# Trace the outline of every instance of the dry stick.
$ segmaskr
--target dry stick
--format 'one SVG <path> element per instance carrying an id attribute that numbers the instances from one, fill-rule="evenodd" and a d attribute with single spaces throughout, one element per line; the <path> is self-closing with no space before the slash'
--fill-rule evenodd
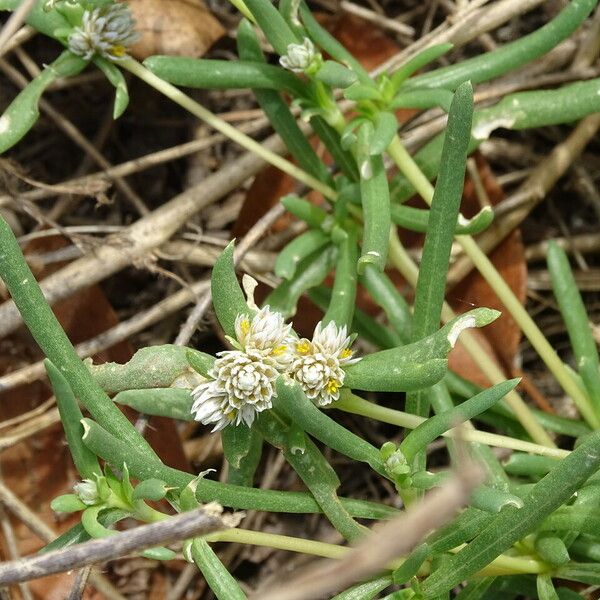
<path id="1" fill-rule="evenodd" d="M 381 27 L 409 37 L 414 37 L 415 33 L 415 29 L 411 26 L 397 20 L 388 18 L 369 9 L 346 0 L 342 0 L 339 6 L 343 11 L 357 16 L 365 20 L 376 24 Z"/>
<path id="2" fill-rule="evenodd" d="M 72 588 L 67 599 L 68 600 L 81 600 L 87 584 L 92 568 L 91 566 L 87 566 L 80 570 L 78 573 Z"/>
<path id="3" fill-rule="evenodd" d="M 0 500 L 8 510 L 42 540 L 46 542 L 50 542 L 56 538 L 57 534 L 35 513 L 30 509 L 7 487 L 0 480 Z M 90 576 L 90 581 L 95 588 L 109 600 L 126 600 L 101 573 L 94 570 Z"/>
<path id="4" fill-rule="evenodd" d="M 30 11 L 31 11 L 37 0 L 23 0 L 17 8 L 11 15 L 5 25 L 0 32 L 0 53 L 11 38 L 19 29 L 26 19 Z"/>
<path id="5" fill-rule="evenodd" d="M 81 132 L 72 122 L 67 119 L 46 100 L 43 97 L 39 102 L 40 109 L 51 118 L 62 131 L 77 145 L 92 158 L 97 165 L 104 169 L 110 168 L 111 165 L 95 147 Z M 138 212 L 143 215 L 149 212 L 143 201 L 129 185 L 126 181 L 121 178 L 114 178 L 114 184 L 124 195 L 131 203 Z M 29 83 L 26 78 L 7 62 L 3 59 L 0 59 L 0 67 L 9 78 L 19 87 L 23 88 Z"/>
<path id="6" fill-rule="evenodd" d="M 118 235 L 115 243 L 105 245 L 96 249 L 93 255 L 89 255 L 75 261 L 43 280 L 40 286 L 47 300 L 51 305 L 83 288 L 96 283 L 143 258 L 146 254 L 167 240 L 194 215 L 232 190 L 261 169 L 265 163 L 261 158 L 251 153 L 246 153 L 235 161 L 226 165 L 216 173 L 208 177 L 199 184 L 177 196 L 148 215 L 141 218 Z M 13 300 L 0 304 L 0 337 L 8 335 L 23 322 Z M 270 136 L 263 144 L 273 152 L 284 153 L 284 145 L 278 136 Z"/>
<path id="7" fill-rule="evenodd" d="M 37 31 L 28 25 L 25 25 L 18 30 L 10 39 L 4 46 L 0 51 L 0 58 L 6 54 L 27 41 L 36 35 Z"/>
<path id="8" fill-rule="evenodd" d="M 121 532 L 107 538 L 95 539 L 84 543 L 20 560 L 5 562 L 0 565 L 0 586 L 35 579 L 57 573 L 68 571 L 108 560 L 122 557 L 135 552 L 159 545 L 164 545 L 189 538 L 227 529 L 228 526 L 221 517 L 208 513 L 202 508 L 174 516 L 159 522 L 136 527 L 125 532 Z"/>
<path id="9" fill-rule="evenodd" d="M 245 255 L 269 229 L 275 221 L 281 217 L 285 211 L 282 205 L 279 203 L 274 206 L 254 224 L 244 237 L 236 249 L 234 256 L 234 264 L 237 266 Z M 210 289 L 208 289 L 196 305 L 181 328 L 179 333 L 174 343 L 177 345 L 186 345 L 191 338 L 199 322 L 210 305 L 211 299 Z"/>
<path id="10" fill-rule="evenodd" d="M 542 161 L 515 193 L 497 206 L 496 210 L 505 216 L 477 238 L 477 242 L 482 251 L 488 254 L 511 232 L 520 225 L 538 203 L 542 201 L 550 190 L 569 168 L 596 134 L 600 126 L 600 114 L 593 114 L 582 120 L 568 138 L 556 146 L 547 158 Z M 468 275 L 473 268 L 473 264 L 469 258 L 463 255 L 453 264 L 449 271 L 447 284 L 449 289 Z M 511 212 L 505 213 L 509 207 L 516 207 Z"/>
<path id="11" fill-rule="evenodd" d="M 473 489 L 485 479 L 484 469 L 472 462 L 465 462 L 450 481 L 426 496 L 424 500 L 413 508 L 375 530 L 352 551 L 338 561 L 322 560 L 307 573 L 270 592 L 256 594 L 254 598 L 264 600 L 312 600 L 348 587 L 354 583 L 362 581 L 386 568 L 392 560 L 407 554 L 419 544 L 429 532 L 442 526 L 453 518 L 457 511 L 467 503 Z"/>

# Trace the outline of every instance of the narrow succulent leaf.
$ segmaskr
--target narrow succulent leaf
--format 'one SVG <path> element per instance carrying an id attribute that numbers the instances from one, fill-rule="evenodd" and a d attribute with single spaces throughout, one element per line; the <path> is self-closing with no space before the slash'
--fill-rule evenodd
<path id="1" fill-rule="evenodd" d="M 313 229 L 302 234 L 294 239 L 284 247 L 278 255 L 275 264 L 274 270 L 276 275 L 284 279 L 290 279 L 295 275 L 298 264 L 308 256 L 325 246 L 329 241 L 329 237 L 322 231 L 318 229 Z"/>
<path id="2" fill-rule="evenodd" d="M 486 529 L 465 547 L 449 560 L 448 564 L 435 571 L 423 584 L 422 589 L 425 599 L 432 598 L 443 592 L 452 588 L 460 582 L 470 577 L 519 540 L 533 531 L 547 517 L 569 499 L 600 466 L 600 431 L 588 435 L 572 453 L 558 463 L 552 471 L 532 487 L 530 494 L 524 500 L 524 506 L 520 509 L 508 507 L 492 520 Z"/>
<path id="3" fill-rule="evenodd" d="M 394 223 L 406 229 L 422 233 L 426 233 L 429 228 L 429 217 L 430 211 L 427 209 L 422 209 L 402 204 L 393 203 L 391 206 L 391 216 Z M 472 218 L 466 219 L 459 215 L 457 220 L 457 224 L 454 230 L 454 235 L 475 235 L 485 230 L 492 223 L 494 216 L 493 210 L 489 207 L 484 207 Z"/>
<path id="4" fill-rule="evenodd" d="M 427 445 L 453 427 L 468 420 L 490 408 L 494 404 L 500 400 L 518 385 L 520 379 L 512 379 L 485 390 L 454 408 L 440 413 L 428 419 L 408 434 L 400 445 L 400 449 L 410 463 L 416 454 L 425 449 Z"/>
<path id="5" fill-rule="evenodd" d="M 88 63 L 68 51 L 64 51 L 59 58 L 49 65 L 22 90 L 6 109 L 0 118 L 0 155 L 19 142 L 38 120 L 39 116 L 39 109 L 38 105 L 41 97 L 46 88 L 58 78 L 72 76 L 82 71 Z"/>
<path id="6" fill-rule="evenodd" d="M 370 77 L 368 73 L 357 59 L 340 43 L 318 23 L 305 3 L 301 2 L 299 11 L 301 20 L 312 41 L 334 59 L 347 66 L 354 72 L 361 82 L 369 85 L 373 85 Z"/>
<path id="7" fill-rule="evenodd" d="M 87 507 L 79 498 L 76 494 L 66 494 L 57 497 L 52 500 L 50 504 L 51 509 L 56 512 L 66 513 L 77 512 L 87 509 Z"/>
<path id="8" fill-rule="evenodd" d="M 310 121 L 314 132 L 317 134 L 335 161 L 336 165 L 341 169 L 342 173 L 352 181 L 359 181 L 359 176 L 356 163 L 349 152 L 342 147 L 339 134 L 322 118 L 318 116 L 313 116 Z"/>
<path id="9" fill-rule="evenodd" d="M 159 389 L 150 390 L 132 390 L 121 392 L 114 397 L 114 402 L 124 406 L 128 406 L 143 414 L 166 417 L 186 421 L 194 420 L 191 411 L 193 400 L 189 390 L 178 388 Z"/>
<path id="10" fill-rule="evenodd" d="M 523 500 L 519 497 L 506 491 L 485 486 L 480 486 L 473 491 L 470 501 L 470 505 L 478 509 L 491 513 L 498 513 L 504 508 L 510 506 L 518 509 L 523 507 Z"/>
<path id="11" fill-rule="evenodd" d="M 441 380 L 447 369 L 447 355 L 454 346 L 461 332 L 468 327 L 483 327 L 499 317 L 498 311 L 480 308 L 468 312 L 452 320 L 437 332 L 417 342 L 400 347 L 374 353 L 364 357 L 357 363 L 346 367 L 346 382 L 347 387 L 369 391 L 407 391 L 425 388 Z"/>
<path id="12" fill-rule="evenodd" d="M 398 124 L 395 114 L 385 111 L 381 111 L 375 116 L 374 125 L 374 132 L 370 143 L 369 154 L 376 155 L 383 154 L 392 141 L 397 132 Z"/>
<path id="13" fill-rule="evenodd" d="M 299 385 L 293 382 L 280 378 L 277 383 L 277 397 L 273 406 L 284 413 L 292 422 L 297 424 L 305 431 L 331 448 L 355 460 L 367 463 L 376 471 L 384 477 L 388 477 L 378 449 L 373 446 L 338 423 L 314 405 L 306 396 Z"/>
<path id="14" fill-rule="evenodd" d="M 441 89 L 414 89 L 416 90 L 402 91 L 389 103 L 387 108 L 390 110 L 407 109 L 408 108 L 424 110 L 436 107 L 442 108 L 445 112 L 449 112 L 453 96 L 452 91 Z"/>
<path id="15" fill-rule="evenodd" d="M 453 44 L 449 43 L 444 43 L 429 47 L 421 51 L 394 72 L 389 80 L 396 91 L 401 87 L 405 80 L 414 74 L 414 73 L 430 63 L 436 60 L 448 52 L 453 48 Z"/>
<path id="16" fill-rule="evenodd" d="M 165 547 L 156 547 L 154 548 L 146 549 L 140 553 L 142 557 L 148 558 L 154 560 L 162 561 L 166 561 L 176 559 L 177 555 L 174 551 L 169 549 Z"/>
<path id="17" fill-rule="evenodd" d="M 289 72 L 280 67 L 247 60 L 237 60 L 233 61 L 225 60 L 199 59 L 186 57 L 164 56 L 156 56 L 148 57 L 143 63 L 145 67 L 161 78 L 175 85 L 201 89 L 265 89 L 290 92 L 296 97 L 302 97 L 304 93 L 303 85 L 299 79 Z"/>
<path id="18" fill-rule="evenodd" d="M 356 522 L 340 501 L 336 491 L 340 484 L 339 480 L 335 472 L 314 443 L 307 436 L 303 446 L 305 452 L 297 452 L 297 442 L 290 444 L 289 428 L 271 411 L 265 411 L 258 416 L 257 424 L 264 437 L 268 442 L 282 451 L 286 459 L 307 487 L 331 523 L 345 539 L 350 541 L 357 540 L 365 534 L 366 529 Z"/>
<path id="19" fill-rule="evenodd" d="M 555 298 L 558 304 L 569 335 L 571 346 L 575 355 L 578 370 L 590 399 L 595 413 L 600 417 L 600 360 L 597 347 L 589 321 L 588 314 L 571 269 L 565 251 L 552 241 L 548 248 L 548 268 L 552 283 Z"/>
<path id="20" fill-rule="evenodd" d="M 328 85 L 333 88 L 339 88 L 343 89 L 347 88 L 357 81 L 357 76 L 354 72 L 335 61 L 326 60 L 315 75 L 316 79 Z"/>
<path id="21" fill-rule="evenodd" d="M 93 479 L 95 474 L 101 476 L 102 472 L 96 456 L 82 443 L 83 429 L 80 422 L 83 416 L 72 390 L 65 378 L 49 359 L 45 359 L 44 364 L 55 395 L 60 416 L 68 446 L 76 468 L 81 477 Z"/>
<path id="22" fill-rule="evenodd" d="M 33 5 L 27 16 L 26 23 L 36 30 L 50 37 L 56 37 L 54 32 L 61 30 L 67 30 L 71 28 L 69 22 L 56 10 L 49 11 L 43 10 L 47 0 L 37 0 Z M 14 11 L 19 5 L 22 0 L 0 0 L 0 11 Z"/>
<path id="23" fill-rule="evenodd" d="M 134 501 L 141 500 L 145 500 L 158 501 L 164 499 L 170 488 L 166 484 L 164 481 L 155 478 L 151 478 L 143 481 L 138 484 L 133 491 L 132 498 Z"/>
<path id="24" fill-rule="evenodd" d="M 256 20 L 260 28 L 277 53 L 281 56 L 286 55 L 289 45 L 301 42 L 289 26 L 281 15 L 269 0 L 245 0 L 246 5 Z"/>
<path id="25" fill-rule="evenodd" d="M 211 290 L 214 309 L 218 320 L 225 333 L 231 337 L 235 337 L 235 320 L 239 314 L 249 314 L 253 312 L 249 307 L 236 275 L 234 263 L 234 240 L 226 247 L 216 261 L 211 276 Z"/>
<path id="26" fill-rule="evenodd" d="M 287 104 L 282 98 L 279 92 L 269 89 L 258 89 L 254 83 L 247 86 L 252 88 L 259 104 L 264 111 L 276 131 L 284 141 L 292 156 L 297 160 L 300 167 L 321 181 L 331 183 L 331 176 L 326 166 L 320 159 L 299 127 Z M 251 24 L 247 20 L 242 20 L 239 26 L 236 40 L 240 58 L 253 64 L 268 66 L 255 31 Z M 293 79 L 296 86 L 301 86 L 301 90 L 292 91 L 292 95 L 296 98 L 300 98 L 306 92 L 306 86 L 292 74 L 286 72 L 286 76 Z"/>
<path id="27" fill-rule="evenodd" d="M 545 573 L 537 575 L 536 581 L 538 597 L 539 600 L 559 600 L 559 597 L 556 591 L 552 582 L 552 578 L 550 574 Z"/>
<path id="28" fill-rule="evenodd" d="M 351 327 L 356 303 L 358 246 L 356 233 L 352 230 L 347 232 L 344 238 L 338 245 L 338 256 L 335 269 L 335 275 L 331 298 L 328 308 L 322 320 L 323 326 L 333 321 L 340 326 Z"/>
<path id="29" fill-rule="evenodd" d="M 252 487 L 255 472 L 260 460 L 262 453 L 262 437 L 256 428 L 250 428 L 243 424 L 240 425 L 227 427 L 221 432 L 221 437 L 224 455 L 229 464 L 228 482 L 237 485 Z"/>
<path id="30" fill-rule="evenodd" d="M 381 100 L 381 92 L 375 87 L 373 85 L 361 83 L 356 83 L 343 91 L 344 99 L 356 102 L 374 100 Z"/>
<path id="31" fill-rule="evenodd" d="M 204 377 L 209 377 L 209 372 L 213 367 L 215 360 L 213 356 L 194 349 L 187 349 L 186 356 L 191 367 L 198 373 Z"/>
<path id="32" fill-rule="evenodd" d="M 431 551 L 428 545 L 425 543 L 416 547 L 393 573 L 392 577 L 394 584 L 399 585 L 407 583 L 410 579 L 416 575 L 426 559 L 430 557 Z"/>
<path id="33" fill-rule="evenodd" d="M 295 314 L 298 301 L 304 292 L 322 283 L 334 265 L 338 249 L 330 245 L 313 253 L 299 263 L 296 270 L 295 276 L 291 279 L 282 283 L 270 293 L 265 301 L 272 309 L 281 312 L 284 316 L 289 317 Z"/>
<path id="34" fill-rule="evenodd" d="M 87 534 L 93 538 L 102 538 L 116 535 L 117 532 L 106 527 L 98 520 L 99 513 L 106 508 L 103 506 L 92 506 L 84 510 L 81 516 L 81 523 Z"/>
<path id="35" fill-rule="evenodd" d="M 316 206 L 310 202 L 294 194 L 290 194 L 283 197 L 280 201 L 286 210 L 298 218 L 304 221 L 309 227 L 317 229 L 323 227 L 328 219 L 328 214 L 321 208 Z"/>
<path id="36" fill-rule="evenodd" d="M 372 600 L 378 596 L 378 594 L 391 584 L 391 578 L 388 576 L 383 576 L 364 583 L 358 584 L 334 596 L 331 600 Z"/>
<path id="37" fill-rule="evenodd" d="M 237 582 L 229 572 L 214 552 L 206 541 L 200 538 L 195 538 L 192 543 L 191 548 L 191 554 L 194 561 L 202 573 L 211 590 L 218 600 L 247 600 L 246 596 Z"/>
<path id="38" fill-rule="evenodd" d="M 553 566 L 561 566 L 567 564 L 570 560 L 569 551 L 561 538 L 550 533 L 544 535 L 544 532 L 537 535 L 535 543 L 535 549 L 541 560 Z"/>
<path id="39" fill-rule="evenodd" d="M 118 119 L 125 111 L 129 103 L 129 95 L 126 81 L 122 72 L 116 65 L 103 57 L 98 56 L 94 58 L 94 63 L 105 75 L 115 89 L 115 100 L 113 112 L 113 119 Z"/>
<path id="40" fill-rule="evenodd" d="M 362 249 L 357 268 L 359 274 L 363 273 L 367 265 L 372 265 L 380 271 L 384 270 L 387 261 L 387 257 L 391 227 L 390 204 L 389 188 L 382 156 L 371 156 L 369 151 L 373 137 L 369 129 L 363 124 L 359 129 L 357 148 L 365 146 L 364 155 L 361 151 L 359 156 L 360 164 L 360 188 L 364 222 L 363 231 Z"/>
<path id="41" fill-rule="evenodd" d="M 463 82 L 471 81 L 474 85 L 500 76 L 534 60 L 545 54 L 573 33 L 589 15 L 597 4 L 597 0 L 574 0 L 567 5 L 556 17 L 537 30 L 513 42 L 503 45 L 497 49 L 460 62 L 455 65 L 438 69 L 412 78 L 403 85 L 407 89 L 424 87 L 454 89 Z"/>
<path id="42" fill-rule="evenodd" d="M 109 394 L 115 394 L 124 390 L 166 388 L 172 386 L 177 380 L 186 378 L 192 372 L 188 358 L 189 349 L 171 344 L 152 346 L 139 349 L 128 362 L 123 364 L 112 362 L 95 365 L 88 361 L 87 365 L 95 381 Z"/>

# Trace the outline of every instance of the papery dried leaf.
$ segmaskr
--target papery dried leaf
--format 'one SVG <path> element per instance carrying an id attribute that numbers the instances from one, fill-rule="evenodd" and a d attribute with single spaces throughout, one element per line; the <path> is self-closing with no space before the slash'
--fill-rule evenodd
<path id="1" fill-rule="evenodd" d="M 131 49 L 131 55 L 141 60 L 153 55 L 167 55 L 197 57 L 203 56 L 213 43 L 222 37 L 225 31 L 219 22 L 210 12 L 201 0 L 128 0 L 128 4 L 136 20 L 136 29 L 140 34 L 140 39 Z"/>

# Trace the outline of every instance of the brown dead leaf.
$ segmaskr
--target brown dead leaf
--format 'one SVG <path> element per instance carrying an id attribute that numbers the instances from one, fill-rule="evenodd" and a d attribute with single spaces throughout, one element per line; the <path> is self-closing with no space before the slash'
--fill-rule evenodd
<path id="1" fill-rule="evenodd" d="M 203 56 L 210 47 L 214 43 L 224 35 L 225 31 L 219 22 L 210 12 L 201 0 L 128 0 L 128 4 L 136 20 L 136 29 L 140 34 L 140 39 L 131 49 L 131 53 L 135 58 L 143 60 L 149 56 L 158 54 L 165 55 L 197 57 Z"/>

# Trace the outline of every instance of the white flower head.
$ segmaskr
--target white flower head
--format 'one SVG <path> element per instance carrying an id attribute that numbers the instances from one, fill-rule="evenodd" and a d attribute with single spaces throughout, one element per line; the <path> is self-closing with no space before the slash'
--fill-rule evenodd
<path id="1" fill-rule="evenodd" d="M 126 57 L 127 50 L 138 38 L 138 34 L 134 31 L 135 21 L 127 5 L 120 3 L 117 3 L 85 10 L 80 26 L 74 28 L 68 39 L 69 50 L 89 61 L 96 54 L 113 61 Z"/>
<path id="2" fill-rule="evenodd" d="M 213 379 L 200 385 L 192 391 L 194 402 L 191 409 L 195 419 L 207 425 L 214 424 L 213 432 L 220 430 L 231 423 L 238 425 L 243 422 L 250 426 L 254 420 L 256 414 L 272 407 L 272 399 L 276 396 L 275 382 L 280 373 L 273 365 L 268 362 L 260 351 L 251 349 L 244 351 L 235 350 L 221 352 L 209 374 Z"/>
<path id="3" fill-rule="evenodd" d="M 99 495 L 96 482 L 90 479 L 84 479 L 83 481 L 75 483 L 73 487 L 74 492 L 79 498 L 83 504 L 91 506 L 99 502 Z"/>
<path id="4" fill-rule="evenodd" d="M 316 327 L 311 341 L 304 338 L 296 341 L 294 348 L 296 355 L 290 370 L 292 378 L 298 382 L 307 396 L 319 406 L 324 407 L 339 399 L 339 390 L 344 385 L 345 373 L 342 367 L 356 362 L 361 359 L 353 358 L 353 354 L 349 347 L 353 340 L 353 336 L 348 336 L 346 326 L 338 327 L 333 321 L 324 327 L 320 321 Z"/>
<path id="5" fill-rule="evenodd" d="M 287 47 L 287 51 L 286 55 L 280 57 L 279 61 L 282 67 L 283 67 L 294 72 L 301 73 L 305 71 L 315 59 L 317 55 L 315 48 L 311 40 L 305 37 L 301 44 L 289 44 Z"/>
<path id="6" fill-rule="evenodd" d="M 282 314 L 271 310 L 269 306 L 265 306 L 252 317 L 242 314 L 237 316 L 235 323 L 235 330 L 237 341 L 242 350 L 257 350 L 274 366 L 282 372 L 292 361 L 291 346 L 292 342 L 291 333 L 291 324 L 286 324 Z"/>

